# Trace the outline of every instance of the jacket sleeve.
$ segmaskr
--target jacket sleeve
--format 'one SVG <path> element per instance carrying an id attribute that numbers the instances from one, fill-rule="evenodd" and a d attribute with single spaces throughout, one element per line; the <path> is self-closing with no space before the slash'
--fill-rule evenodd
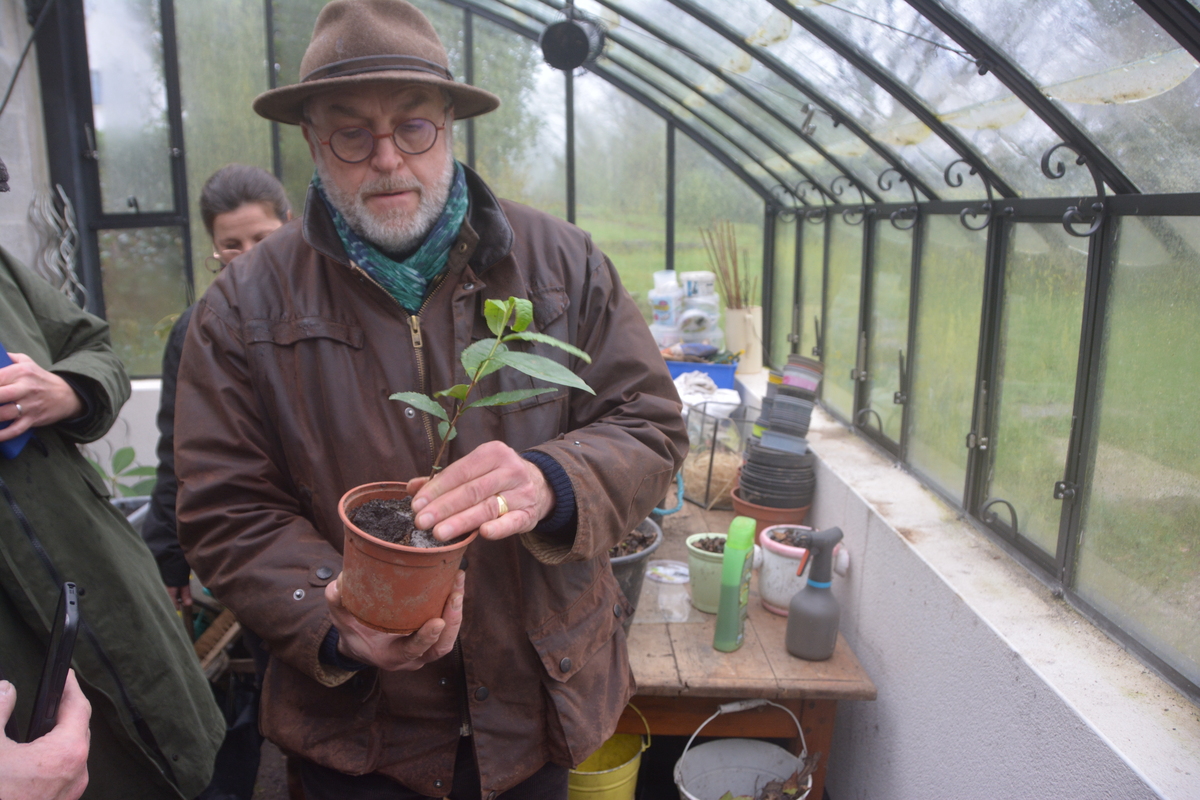
<path id="1" fill-rule="evenodd" d="M 72 381 L 73 385 L 87 387 L 92 413 L 83 425 L 59 426 L 59 431 L 64 437 L 76 442 L 87 443 L 101 438 L 113 425 L 120 409 L 130 396 L 130 382 L 122 363 L 112 349 L 108 324 L 102 319 L 84 311 L 44 280 L 0 250 L 0 257 L 5 261 L 33 312 L 51 355 L 52 363 L 40 365 L 54 373 L 67 375 L 80 379 Z"/>
<path id="2" fill-rule="evenodd" d="M 178 538 L 175 507 L 178 485 L 175 472 L 174 435 L 175 404 L 178 375 L 184 340 L 193 309 L 189 308 L 182 313 L 172 329 L 164 353 L 162 365 L 162 387 L 157 423 L 160 434 L 157 450 L 158 462 L 155 486 L 151 496 L 149 512 L 141 531 L 142 536 L 154 557 L 165 585 L 175 587 L 185 586 L 189 583 L 190 569 Z"/>
<path id="3" fill-rule="evenodd" d="M 185 338 L 177 386 L 176 418 L 187 423 L 175 428 L 176 474 L 179 482 L 177 512 L 179 540 L 197 577 L 244 625 L 265 639 L 272 654 L 326 686 L 337 686 L 354 674 L 320 662 L 318 650 L 332 625 L 322 589 L 310 583 L 310 570 L 317 564 L 340 563 L 341 557 L 303 515 L 287 473 L 278 439 L 256 393 L 238 318 L 222 294 L 220 281 L 198 303 Z"/>
<path id="4" fill-rule="evenodd" d="M 686 454 L 688 442 L 679 399 L 665 363 L 634 300 L 622 286 L 611 261 L 592 246 L 572 343 L 591 355 L 592 363 L 574 362 L 571 368 L 597 392 L 594 396 L 580 390 L 570 390 L 570 432 L 533 449 L 556 460 L 568 475 L 575 490 L 577 523 L 573 540 L 533 533 L 524 535 L 525 545 L 536 558 L 550 564 L 596 557 L 617 543 L 651 512 L 667 491 Z"/>

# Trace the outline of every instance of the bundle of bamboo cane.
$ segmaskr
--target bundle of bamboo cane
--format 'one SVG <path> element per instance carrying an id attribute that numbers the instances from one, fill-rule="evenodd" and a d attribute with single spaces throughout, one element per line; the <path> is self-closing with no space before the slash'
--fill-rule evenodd
<path id="1" fill-rule="evenodd" d="M 725 301 L 726 308 L 735 309 L 748 308 L 756 304 L 754 299 L 757 293 L 758 277 L 742 273 L 738 257 L 735 228 L 731 221 L 713 221 L 712 227 L 707 228 L 701 227 L 700 232 L 712 270 L 716 275 L 719 290 Z M 742 251 L 742 264 L 749 261 L 747 253 Z"/>

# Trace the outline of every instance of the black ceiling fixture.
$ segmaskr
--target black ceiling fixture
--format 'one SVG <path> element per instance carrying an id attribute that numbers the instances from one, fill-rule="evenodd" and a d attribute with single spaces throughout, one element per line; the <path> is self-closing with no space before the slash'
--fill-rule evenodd
<path id="1" fill-rule="evenodd" d="M 570 2 L 564 10 L 567 19 L 548 25 L 542 33 L 539 40 L 544 59 L 550 66 L 563 71 L 573 70 L 587 63 L 594 62 L 603 50 L 605 38 L 605 29 L 598 21 L 578 11 Z"/>

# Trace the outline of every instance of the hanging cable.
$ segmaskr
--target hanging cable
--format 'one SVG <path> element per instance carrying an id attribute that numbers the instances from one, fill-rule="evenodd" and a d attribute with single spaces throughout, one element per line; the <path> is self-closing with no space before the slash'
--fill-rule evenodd
<path id="1" fill-rule="evenodd" d="M 823 6 L 842 12 L 901 34 L 930 44 L 934 46 L 965 58 L 973 63 L 977 63 L 975 58 L 968 52 L 964 50 L 953 48 L 931 39 L 889 24 L 835 4 L 832 0 L 812 0 Z"/>
<path id="2" fill-rule="evenodd" d="M 14 72 L 0 104 L 0 118 L 2 116 L 15 87 L 15 84 L 23 66 L 25 60 L 40 29 L 48 15 L 50 8 L 55 4 L 56 0 L 47 0 L 39 14 L 29 38 L 26 43 L 17 62 Z"/>

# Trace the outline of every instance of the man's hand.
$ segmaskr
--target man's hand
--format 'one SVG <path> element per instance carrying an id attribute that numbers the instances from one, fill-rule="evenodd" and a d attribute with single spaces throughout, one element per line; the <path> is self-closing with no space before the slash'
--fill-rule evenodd
<path id="1" fill-rule="evenodd" d="M 184 607 L 189 607 L 193 606 L 193 600 L 189 584 L 179 587 L 172 586 L 163 584 L 176 610 L 183 610 Z"/>
<path id="2" fill-rule="evenodd" d="M 478 529 L 482 538 L 494 540 L 530 531 L 554 509 L 555 497 L 539 468 L 523 458 L 509 446 L 497 441 L 485 443 L 441 472 L 431 481 L 421 477 L 408 482 L 408 489 L 414 492 L 413 503 L 418 529 L 432 530 L 434 537 L 445 542 Z M 508 511 L 502 515 L 498 495 L 502 495 Z"/>
<path id="3" fill-rule="evenodd" d="M 335 626 L 339 633 L 338 651 L 346 657 L 390 671 L 413 671 L 444 656 L 452 650 L 462 623 L 462 606 L 466 573 L 459 570 L 452 590 L 444 607 L 442 618 L 429 620 L 415 633 L 408 635 L 391 634 L 378 631 L 365 625 L 343 607 L 340 597 L 339 580 L 335 580 L 326 586 L 325 594 Z"/>
<path id="4" fill-rule="evenodd" d="M 87 760 L 90 743 L 89 723 L 91 712 L 90 704 L 80 689 L 73 670 L 68 675 L 58 712 L 56 725 L 50 732 L 31 743 L 19 745 L 1 732 L 16 704 L 16 689 L 9 681 L 0 681 L 0 797 L 4 800 L 75 800 L 82 795 L 88 784 Z"/>
<path id="5" fill-rule="evenodd" d="M 43 369 L 25 354 L 11 353 L 10 357 L 14 363 L 0 370 L 0 422 L 11 421 L 10 425 L 0 431 L 0 441 L 11 439 L 34 427 L 45 427 L 63 420 L 79 416 L 84 408 L 82 401 L 68 383 L 61 377 Z"/>

